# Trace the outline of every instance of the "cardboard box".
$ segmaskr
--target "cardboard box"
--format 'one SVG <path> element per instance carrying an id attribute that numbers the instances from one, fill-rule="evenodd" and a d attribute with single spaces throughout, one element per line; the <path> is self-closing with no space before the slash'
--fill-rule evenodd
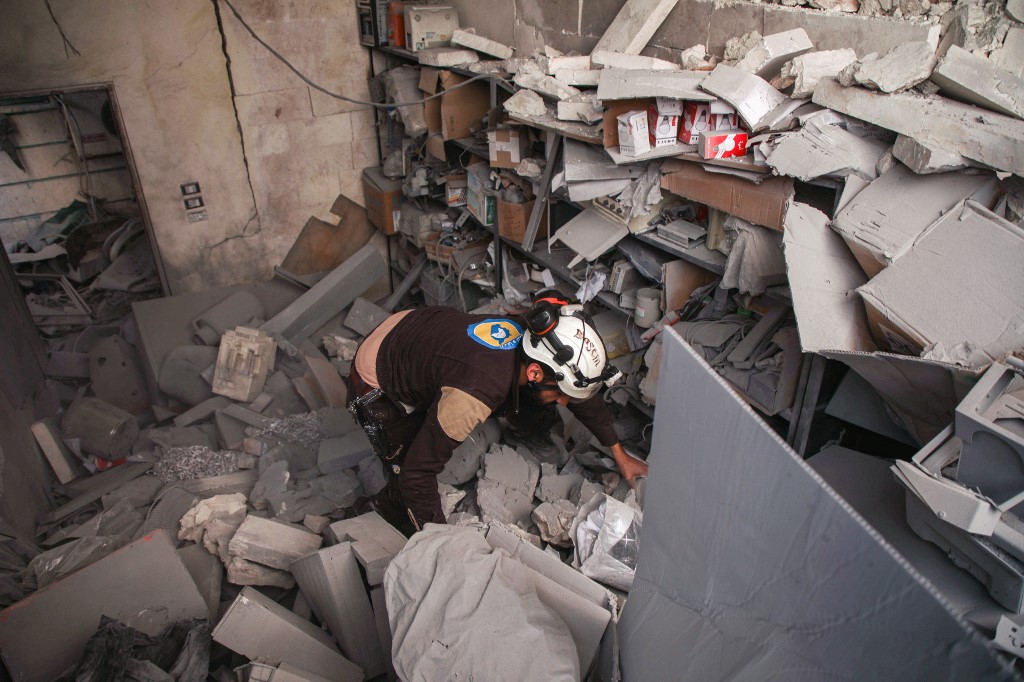
<path id="1" fill-rule="evenodd" d="M 682 112 L 682 104 L 680 100 L 658 97 L 648 110 L 650 135 L 650 140 L 654 147 L 668 146 L 676 144 L 679 127 L 679 123 Z"/>
<path id="2" fill-rule="evenodd" d="M 487 163 L 478 163 L 467 167 L 467 208 L 480 223 L 487 227 L 495 223 L 497 210 L 496 204 L 498 200 L 489 184 L 489 175 L 490 169 Z"/>
<path id="3" fill-rule="evenodd" d="M 979 369 L 1015 350 L 1024 347 L 1024 272 L 1024 230 L 973 202 L 968 201 L 954 208 L 925 231 L 901 258 L 857 290 L 866 305 L 869 325 L 876 341 L 882 348 L 918 355 L 926 348 L 935 347 L 932 353 L 948 361 Z"/>
<path id="4" fill-rule="evenodd" d="M 794 195 L 793 179 L 786 177 L 773 177 L 756 184 L 735 176 L 707 172 L 698 164 L 675 160 L 668 160 L 662 164 L 662 187 L 672 193 L 696 201 L 757 224 L 782 231 L 788 203 Z"/>
<path id="5" fill-rule="evenodd" d="M 426 48 L 450 46 L 452 35 L 459 27 L 459 18 L 458 11 L 449 5 L 421 5 L 405 4 L 404 13 L 405 47 L 409 50 L 415 52 Z"/>
<path id="6" fill-rule="evenodd" d="M 429 67 L 421 67 L 419 89 L 429 95 L 444 92 L 442 97 L 427 101 L 425 105 L 425 116 L 429 132 L 440 132 L 444 140 L 462 139 L 470 136 L 480 125 L 480 121 L 490 108 L 490 94 L 488 85 L 484 82 L 475 82 L 453 90 L 449 89 L 464 82 L 469 78 L 448 71 Z"/>
<path id="7" fill-rule="evenodd" d="M 649 135 L 648 121 L 646 111 L 633 111 L 617 116 L 617 126 L 619 149 L 623 155 L 632 156 L 638 156 L 651 150 L 651 145 Z"/>
<path id="8" fill-rule="evenodd" d="M 735 130 L 702 132 L 699 137 L 698 151 L 701 157 L 707 159 L 712 158 L 719 159 L 723 158 L 742 157 L 746 156 L 748 136 L 746 132 Z"/>
<path id="9" fill-rule="evenodd" d="M 445 180 L 446 196 L 446 202 L 449 207 L 454 207 L 465 206 L 467 202 L 468 184 L 468 180 L 466 172 L 461 174 L 455 174 L 446 176 Z"/>
<path id="10" fill-rule="evenodd" d="M 531 201 L 524 203 L 512 203 L 503 201 L 499 198 L 497 202 L 497 219 L 500 236 L 519 243 L 523 241 L 534 206 L 536 201 Z M 546 239 L 548 235 L 547 211 L 543 211 L 537 234 L 535 239 L 540 240 Z"/>
<path id="11" fill-rule="evenodd" d="M 698 144 L 700 133 L 712 130 L 710 105 L 706 103 L 686 102 L 683 105 L 683 111 L 681 117 L 681 122 L 678 133 L 678 139 L 685 144 Z"/>
<path id="12" fill-rule="evenodd" d="M 802 349 L 844 362 L 873 387 L 903 423 L 908 432 L 920 443 L 927 442 L 952 421 L 955 408 L 978 375 L 977 371 L 965 369 L 954 364 L 879 351 L 870 331 L 864 305 L 854 292 L 868 281 L 844 240 L 829 226 L 828 217 L 812 207 L 794 202 L 787 211 L 784 238 L 786 263 Z M 930 290 L 926 285 L 915 284 L 926 296 Z"/>
<path id="13" fill-rule="evenodd" d="M 489 162 L 492 168 L 514 169 L 526 156 L 528 149 L 528 132 L 521 128 L 504 128 L 488 132 Z"/>
<path id="14" fill-rule="evenodd" d="M 402 181 L 385 178 L 380 167 L 364 168 L 363 177 L 364 201 L 368 218 L 370 222 L 386 235 L 392 235 L 396 232 L 397 215 L 402 196 Z"/>

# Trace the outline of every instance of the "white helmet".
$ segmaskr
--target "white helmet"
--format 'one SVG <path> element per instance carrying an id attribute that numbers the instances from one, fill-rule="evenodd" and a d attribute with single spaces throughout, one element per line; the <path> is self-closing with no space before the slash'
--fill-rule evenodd
<path id="1" fill-rule="evenodd" d="M 603 340 L 579 305 L 569 305 L 550 299 L 544 299 L 535 304 L 526 317 L 528 328 L 520 345 L 526 356 L 553 369 L 559 390 L 574 400 L 585 400 L 595 395 L 602 385 L 611 386 L 621 377 L 621 373 L 607 362 L 607 354 Z"/>

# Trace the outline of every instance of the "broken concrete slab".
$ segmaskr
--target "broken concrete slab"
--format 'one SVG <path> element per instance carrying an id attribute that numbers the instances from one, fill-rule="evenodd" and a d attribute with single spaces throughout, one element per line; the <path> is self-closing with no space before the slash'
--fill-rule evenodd
<path id="1" fill-rule="evenodd" d="M 1005 7 L 1006 12 L 1017 21 L 1024 23 L 1024 0 L 1007 0 Z"/>
<path id="2" fill-rule="evenodd" d="M 845 68 L 839 75 L 838 81 L 847 86 L 858 84 L 887 93 L 901 92 L 928 79 L 937 63 L 934 46 L 924 41 L 905 43 L 893 49 L 883 57 L 873 54 L 869 55 Z"/>
<path id="3" fill-rule="evenodd" d="M 163 532 L 155 531 L 94 563 L 36 592 L 0 613 L 0 647 L 7 670 L 14 680 L 55 680 L 81 659 L 88 640 L 93 635 L 102 615 L 114 618 L 148 635 L 155 636 L 181 618 L 208 618 L 207 606 L 188 572 Z"/>
<path id="4" fill-rule="evenodd" d="M 664 70 L 675 71 L 682 70 L 681 64 L 655 58 L 612 51 L 600 51 L 596 50 L 591 54 L 591 59 L 594 64 L 609 68 L 644 70 Z"/>
<path id="5" fill-rule="evenodd" d="M 230 404 L 221 409 L 224 414 L 256 428 L 261 429 L 267 429 L 273 424 L 273 420 L 238 404 Z"/>
<path id="6" fill-rule="evenodd" d="M 225 564 L 229 562 L 228 544 L 235 531 L 246 518 L 246 496 L 239 493 L 216 495 L 200 501 L 182 517 L 178 539 L 202 544 L 209 553 L 219 556 Z"/>
<path id="7" fill-rule="evenodd" d="M 227 414 L 221 409 L 214 412 L 214 421 L 216 428 L 220 447 L 225 450 L 240 450 L 247 435 L 246 432 L 247 425 L 242 421 Z"/>
<path id="8" fill-rule="evenodd" d="M 989 57 L 993 63 L 1019 77 L 1024 77 L 1024 27 L 1011 27 L 1006 34 L 1002 47 L 990 53 Z"/>
<path id="9" fill-rule="evenodd" d="M 790 176 L 805 181 L 824 176 L 844 177 L 853 174 L 868 180 L 876 178 L 876 166 L 879 160 L 889 149 L 890 145 L 886 142 L 873 137 L 862 137 L 849 132 L 837 125 L 831 125 L 813 118 L 803 126 L 800 131 L 784 137 L 767 157 L 766 163 L 774 169 L 778 175 Z"/>
<path id="10" fill-rule="evenodd" d="M 343 654 L 362 668 L 368 679 L 386 673 L 385 657 L 377 631 L 371 606 L 351 544 L 344 542 L 320 550 L 293 563 L 290 569 L 318 620 L 327 626 Z"/>
<path id="11" fill-rule="evenodd" d="M 65 484 L 86 474 L 85 470 L 81 463 L 65 445 L 55 424 L 48 418 L 32 423 L 31 430 L 36 441 L 59 482 Z"/>
<path id="12" fill-rule="evenodd" d="M 836 216 L 831 226 L 842 236 L 869 277 L 873 277 L 904 254 L 925 230 L 943 214 L 965 199 L 972 198 L 991 206 L 998 192 L 998 184 L 991 174 L 973 174 L 955 173 L 928 175 L 918 175 L 902 165 L 898 165 L 875 180 L 848 203 Z"/>
<path id="13" fill-rule="evenodd" d="M 365 432 L 361 428 L 339 438 L 326 439 L 320 442 L 317 459 L 317 465 L 323 474 L 338 472 L 357 466 L 361 461 L 374 454 L 373 448 Z"/>
<path id="14" fill-rule="evenodd" d="M 567 85 L 575 87 L 596 87 L 599 82 L 601 70 L 587 69 L 562 69 L 554 72 L 554 77 L 559 81 Z"/>
<path id="15" fill-rule="evenodd" d="M 600 72 L 597 97 L 600 101 L 655 97 L 662 97 L 695 101 L 714 101 L 715 97 L 701 90 L 698 86 L 708 76 L 707 72 L 623 69 L 616 68 L 606 68 Z"/>
<path id="16" fill-rule="evenodd" d="M 306 515 L 303 520 L 303 525 L 309 530 L 320 535 L 326 527 L 330 525 L 330 520 L 327 516 L 311 515 Z"/>
<path id="17" fill-rule="evenodd" d="M 291 355 L 302 342 L 386 274 L 387 266 L 377 247 L 368 244 L 355 253 L 287 307 L 264 324 L 261 328 L 275 338 L 283 349 Z"/>
<path id="18" fill-rule="evenodd" d="M 760 40 L 735 64 L 735 68 L 745 72 L 753 74 L 768 81 L 779 74 L 784 64 L 793 59 L 814 49 L 814 45 L 803 28 L 796 28 L 785 32 L 762 36 Z"/>
<path id="19" fill-rule="evenodd" d="M 276 461 L 262 471 L 249 496 L 249 501 L 256 510 L 264 510 L 268 508 L 268 500 L 271 496 L 284 493 L 288 490 L 291 477 L 289 469 L 289 461 Z"/>
<path id="20" fill-rule="evenodd" d="M 101 502 L 104 509 L 108 510 L 121 502 L 127 503 L 133 508 L 149 507 L 165 484 L 156 476 L 141 476 L 121 485 L 117 488 L 101 496 Z"/>
<path id="21" fill-rule="evenodd" d="M 556 546 L 563 547 L 573 547 L 573 542 L 570 536 L 570 530 L 579 510 L 572 503 L 565 499 L 560 499 L 553 502 L 544 502 L 533 510 L 532 518 L 539 528 L 542 540 Z"/>
<path id="22" fill-rule="evenodd" d="M 320 536 L 289 524 L 262 518 L 250 514 L 244 520 L 230 541 L 228 549 L 230 555 L 243 558 L 269 567 L 287 570 L 293 561 L 320 548 L 322 541 Z"/>
<path id="23" fill-rule="evenodd" d="M 228 583 L 244 586 L 254 586 L 275 587 L 288 590 L 295 586 L 294 577 L 287 571 L 273 568 L 238 557 L 233 555 L 226 565 L 226 575 Z"/>
<path id="24" fill-rule="evenodd" d="M 335 543 L 348 542 L 352 543 L 352 550 L 365 571 L 368 583 L 372 586 L 380 585 L 383 580 L 383 574 L 393 557 L 399 553 L 405 545 L 407 539 L 374 511 L 356 517 L 336 522 L 330 525 L 328 535 Z"/>
<path id="25" fill-rule="evenodd" d="M 531 90 L 524 89 L 518 91 L 503 103 L 504 109 L 510 114 L 524 116 L 544 116 L 547 112 L 547 108 L 541 96 Z"/>
<path id="26" fill-rule="evenodd" d="M 456 29 L 452 34 L 451 41 L 453 45 L 460 46 L 502 59 L 509 59 L 513 57 L 514 52 L 511 47 L 464 29 Z"/>
<path id="27" fill-rule="evenodd" d="M 514 78 L 515 85 L 532 90 L 545 97 L 556 100 L 563 100 L 572 98 L 580 94 L 579 90 L 571 86 L 567 85 L 548 75 L 535 63 L 529 62 L 520 67 Z"/>
<path id="28" fill-rule="evenodd" d="M 612 51 L 635 55 L 640 53 L 680 0 L 627 0 L 592 51 Z"/>
<path id="29" fill-rule="evenodd" d="M 416 52 L 420 65 L 442 68 L 447 68 L 475 63 L 481 61 L 475 50 L 455 47 L 435 47 L 421 49 Z"/>
<path id="30" fill-rule="evenodd" d="M 832 50 L 808 53 L 796 57 L 782 67 L 781 74 L 784 78 L 791 78 L 794 82 L 791 97 L 798 98 L 811 97 L 818 81 L 824 78 L 836 78 L 840 72 L 858 59 L 856 53 L 851 47 L 838 50 Z"/>
<path id="31" fill-rule="evenodd" d="M 390 627 L 386 606 L 384 591 L 382 587 L 376 587 L 370 590 L 370 595 L 374 616 L 375 623 L 382 649 L 385 654 L 385 661 L 389 679 L 394 680 L 398 678 L 394 668 L 391 652 L 392 652 L 393 637 Z"/>
<path id="32" fill-rule="evenodd" d="M 918 174 L 932 174 L 960 170 L 979 165 L 957 153 L 949 151 L 938 146 L 903 135 L 898 135 L 892 151 L 895 157 Z"/>
<path id="33" fill-rule="evenodd" d="M 364 679 L 362 670 L 339 653 L 329 635 L 251 587 L 246 587 L 229 607 L 213 632 L 214 641 L 250 659 L 258 659 L 275 666 L 287 663 L 337 682 L 360 682 Z"/>
<path id="34" fill-rule="evenodd" d="M 551 473 L 546 473 L 540 477 L 535 497 L 543 502 L 554 502 L 560 499 L 569 499 L 573 490 L 583 483 L 584 477 L 578 473 L 561 474 Z M 542 468 L 550 465 L 542 465 Z"/>
<path id="35" fill-rule="evenodd" d="M 953 44 L 948 50 L 940 63 L 931 74 L 931 80 L 939 86 L 942 92 L 956 99 L 964 101 L 1001 113 L 1019 118 L 1024 118 L 1024 78 L 1015 75 L 1001 68 L 986 58 L 972 54 Z"/>
<path id="36" fill-rule="evenodd" d="M 589 71 L 594 70 L 592 61 L 590 55 L 576 56 L 562 56 L 549 57 L 547 60 L 547 73 L 556 76 L 561 71 Z"/>
<path id="37" fill-rule="evenodd" d="M 467 495 L 467 491 L 461 490 L 445 483 L 438 483 L 438 492 L 440 497 L 442 513 L 446 519 L 453 513 L 456 507 Z"/>
<path id="38" fill-rule="evenodd" d="M 726 65 L 718 65 L 700 84 L 701 89 L 718 96 L 734 107 L 753 132 L 758 132 L 768 127 L 768 123 L 772 118 L 772 112 L 791 100 L 760 78 Z"/>
<path id="39" fill-rule="evenodd" d="M 563 121 L 573 121 L 591 124 L 599 122 L 603 119 L 603 108 L 597 102 L 594 93 L 583 93 L 568 100 L 562 100 L 557 103 L 556 110 L 556 119 Z"/>
<path id="40" fill-rule="evenodd" d="M 922 97 L 907 93 L 884 95 L 853 87 L 846 88 L 833 81 L 825 80 L 818 83 L 813 99 L 815 103 L 927 143 L 931 143 L 996 169 L 1024 176 L 1024 121 L 939 97 Z"/>

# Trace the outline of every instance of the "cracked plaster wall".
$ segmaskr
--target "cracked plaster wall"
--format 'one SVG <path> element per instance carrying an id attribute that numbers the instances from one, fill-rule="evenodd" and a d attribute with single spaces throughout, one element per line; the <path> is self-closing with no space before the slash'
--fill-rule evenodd
<path id="1" fill-rule="evenodd" d="M 372 114 L 313 92 L 245 33 L 225 4 L 214 0 L 49 0 L 55 16 L 79 54 L 66 55 L 61 37 L 42 1 L 8 0 L 0 30 L 0 92 L 56 89 L 82 85 L 112 84 L 172 293 L 268 278 L 310 215 L 324 216 L 340 191 L 361 203 L 360 169 L 377 163 Z M 317 83 L 356 98 L 366 99 L 367 53 L 358 43 L 354 2 L 237 0 L 234 5 L 256 31 Z M 209 220 L 190 224 L 182 207 L 179 184 L 194 180 L 200 182 Z"/>

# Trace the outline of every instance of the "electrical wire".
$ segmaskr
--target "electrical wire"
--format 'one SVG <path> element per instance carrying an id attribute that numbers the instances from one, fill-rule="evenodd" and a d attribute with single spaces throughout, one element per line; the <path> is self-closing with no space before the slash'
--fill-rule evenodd
<path id="1" fill-rule="evenodd" d="M 448 86 L 442 91 L 421 99 L 397 103 L 382 103 L 355 99 L 330 91 L 316 83 L 302 73 L 285 57 L 270 45 L 252 29 L 229 0 L 222 0 L 242 26 L 252 37 L 305 83 L 316 90 L 328 96 L 354 104 L 383 109 L 421 104 L 444 96 L 447 92 L 464 87 L 476 81 L 484 79 L 496 79 L 512 87 L 506 80 L 497 77 L 492 74 L 482 74 L 471 77 L 460 83 Z"/>

